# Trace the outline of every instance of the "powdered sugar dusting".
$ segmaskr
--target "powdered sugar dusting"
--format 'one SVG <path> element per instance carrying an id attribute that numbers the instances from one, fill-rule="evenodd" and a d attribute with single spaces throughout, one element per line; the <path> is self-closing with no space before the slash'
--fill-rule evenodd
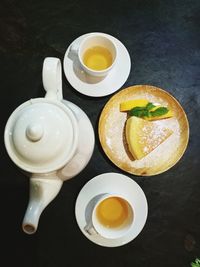
<path id="1" fill-rule="evenodd" d="M 143 154 L 146 155 L 156 148 L 158 146 L 173 133 L 172 132 L 169 128 L 164 127 L 156 122 L 147 122 L 146 124 L 144 123 L 142 128 L 140 132 L 139 133 L 139 144 L 140 144 L 143 151 Z"/>
<path id="2" fill-rule="evenodd" d="M 105 125 L 104 125 L 106 133 L 106 143 L 112 153 L 116 153 L 116 151 L 119 151 L 116 156 L 118 157 L 118 159 L 123 161 L 127 159 L 126 151 L 125 150 L 123 141 L 124 135 L 124 129 L 127 116 L 127 114 L 125 113 L 119 113 L 119 108 L 112 108 L 112 109 L 109 113 L 105 121 Z M 117 123 L 115 123 L 116 121 L 116 113 L 117 115 Z"/>
<path id="3" fill-rule="evenodd" d="M 140 160 L 136 160 L 131 162 L 131 166 L 137 168 L 141 168 L 145 167 L 147 168 L 152 167 L 156 167 L 159 161 L 159 165 L 160 165 L 164 164 L 167 160 L 169 164 L 174 156 L 171 155 L 175 154 L 180 144 L 180 127 L 178 121 L 174 118 L 169 118 L 171 119 L 159 120 L 161 121 L 156 121 L 156 124 L 158 124 L 158 129 L 160 125 L 161 126 L 166 127 L 172 130 L 173 132 L 167 139 L 158 146 L 150 153 Z"/>

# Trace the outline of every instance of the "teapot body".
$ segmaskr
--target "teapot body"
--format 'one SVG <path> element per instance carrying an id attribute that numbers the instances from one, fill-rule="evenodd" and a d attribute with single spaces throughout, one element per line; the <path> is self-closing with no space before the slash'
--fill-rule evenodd
<path id="1" fill-rule="evenodd" d="M 45 58 L 43 66 L 43 83 L 46 93 L 45 98 L 41 98 L 31 99 L 18 107 L 11 115 L 5 127 L 4 138 L 6 149 L 12 161 L 30 177 L 30 196 L 28 205 L 22 225 L 23 231 L 29 234 L 35 233 L 41 213 L 45 208 L 56 196 L 60 190 L 63 182 L 75 176 L 82 171 L 89 161 L 92 155 L 94 147 L 94 131 L 89 119 L 85 113 L 76 105 L 63 99 L 62 92 L 61 64 L 59 59 L 55 58 Z"/>
<path id="2" fill-rule="evenodd" d="M 62 168 L 58 170 L 57 174 L 62 181 L 65 181 L 74 177 L 80 173 L 87 165 L 93 153 L 95 142 L 95 137 L 93 127 L 90 121 L 90 120 L 84 111 L 79 107 L 73 103 L 69 101 L 62 99 L 62 103 L 67 106 L 71 109 L 77 121 L 78 127 L 78 134 L 77 147 L 75 152 L 73 156 L 69 162 Z"/>

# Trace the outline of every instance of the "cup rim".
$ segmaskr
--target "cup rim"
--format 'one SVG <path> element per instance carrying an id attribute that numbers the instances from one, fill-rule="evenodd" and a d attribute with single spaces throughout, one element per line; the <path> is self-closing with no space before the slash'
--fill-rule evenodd
<path id="1" fill-rule="evenodd" d="M 84 38 L 81 42 L 78 49 L 78 57 L 81 64 L 87 71 L 93 73 L 102 74 L 107 72 L 112 69 L 116 62 L 117 56 L 117 47 L 114 41 L 109 38 L 109 36 L 105 36 L 104 34 L 98 33 L 93 33 L 89 35 Z M 95 37 L 96 37 L 99 36 L 103 38 L 108 40 L 113 46 L 115 50 L 115 57 L 112 63 L 108 68 L 101 70 L 94 70 L 90 68 L 85 65 L 80 54 L 81 50 L 81 48 L 88 39 Z"/>

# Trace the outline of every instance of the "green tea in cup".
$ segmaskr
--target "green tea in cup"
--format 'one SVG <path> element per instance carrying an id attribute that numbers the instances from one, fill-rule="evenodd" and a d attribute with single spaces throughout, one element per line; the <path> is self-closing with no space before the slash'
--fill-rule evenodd
<path id="1" fill-rule="evenodd" d="M 112 65 L 113 60 L 112 55 L 108 49 L 104 47 L 100 46 L 94 46 L 92 47 L 87 49 L 84 54 L 83 57 L 83 63 L 90 69 L 99 71 L 104 70 L 108 68 Z"/>

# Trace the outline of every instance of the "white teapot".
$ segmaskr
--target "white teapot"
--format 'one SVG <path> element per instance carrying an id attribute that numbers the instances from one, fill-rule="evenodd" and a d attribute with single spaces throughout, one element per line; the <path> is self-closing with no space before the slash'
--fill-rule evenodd
<path id="1" fill-rule="evenodd" d="M 94 147 L 94 133 L 93 128 L 86 114 L 77 106 L 69 101 L 63 100 L 62 91 L 61 63 L 59 59 L 50 57 L 45 59 L 43 65 L 43 85 L 46 92 L 45 98 L 39 98 L 31 99 L 19 106 L 11 115 L 6 125 L 4 135 L 5 145 L 8 153 L 13 162 L 30 176 L 30 196 L 28 205 L 22 225 L 23 231 L 31 235 L 37 230 L 38 222 L 41 214 L 44 209 L 55 197 L 58 193 L 64 181 L 75 176 L 86 166 L 92 155 Z"/>

